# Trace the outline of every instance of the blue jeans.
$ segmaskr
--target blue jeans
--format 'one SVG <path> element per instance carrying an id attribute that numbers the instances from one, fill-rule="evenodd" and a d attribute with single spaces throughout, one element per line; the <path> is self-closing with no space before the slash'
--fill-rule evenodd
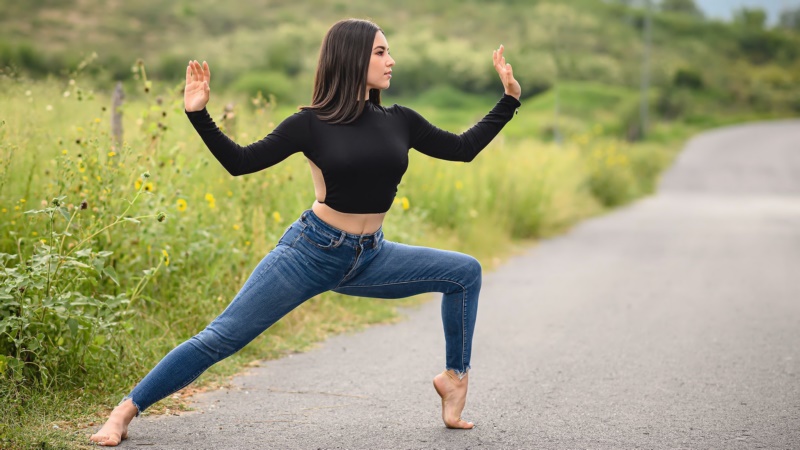
<path id="1" fill-rule="evenodd" d="M 187 386 L 213 364 L 235 353 L 285 315 L 310 298 L 329 290 L 348 295 L 379 298 L 401 298 L 428 292 L 443 292 L 441 309 L 446 345 L 446 368 L 463 377 L 470 368 L 471 345 L 476 317 L 482 272 L 479 262 L 471 256 L 456 252 L 402 244 L 384 240 L 382 228 L 374 233 L 359 235 L 347 233 L 324 222 L 311 210 L 306 210 L 285 232 L 276 245 L 260 262 L 227 308 L 203 330 L 168 353 L 124 399 L 131 398 L 140 413 L 157 401 Z"/>

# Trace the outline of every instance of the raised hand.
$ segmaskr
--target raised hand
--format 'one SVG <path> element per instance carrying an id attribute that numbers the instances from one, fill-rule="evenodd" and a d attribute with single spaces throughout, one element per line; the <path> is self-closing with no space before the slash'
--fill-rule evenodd
<path id="1" fill-rule="evenodd" d="M 494 66 L 498 73 L 504 86 L 505 93 L 519 99 L 521 94 L 521 88 L 518 82 L 514 78 L 511 64 L 506 63 L 506 61 L 503 55 L 504 50 L 504 46 L 500 45 L 499 49 L 493 51 L 493 58 Z"/>
<path id="2" fill-rule="evenodd" d="M 184 92 L 184 96 L 185 110 L 189 112 L 198 111 L 202 110 L 209 101 L 210 89 L 209 85 L 210 81 L 210 70 L 208 64 L 204 61 L 202 67 L 198 61 L 194 60 L 189 62 L 186 72 L 186 84 Z"/>

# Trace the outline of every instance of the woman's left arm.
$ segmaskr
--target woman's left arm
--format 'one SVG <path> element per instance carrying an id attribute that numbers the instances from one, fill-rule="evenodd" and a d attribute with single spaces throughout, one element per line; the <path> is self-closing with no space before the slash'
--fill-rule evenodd
<path id="1" fill-rule="evenodd" d="M 444 160 L 470 162 L 487 146 L 513 116 L 520 105 L 519 98 L 521 94 L 520 84 L 514 79 L 511 65 L 506 63 L 503 54 L 504 49 L 502 44 L 499 49 L 493 52 L 494 65 L 504 85 L 505 93 L 495 106 L 482 120 L 460 135 L 448 132 L 433 125 L 416 112 L 408 108 L 403 108 L 409 122 L 410 134 L 410 146 L 427 155 Z"/>

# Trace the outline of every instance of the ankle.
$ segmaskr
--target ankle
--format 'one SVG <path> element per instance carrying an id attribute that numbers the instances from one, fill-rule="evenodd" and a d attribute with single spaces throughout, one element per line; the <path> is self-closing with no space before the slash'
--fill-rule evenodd
<path id="1" fill-rule="evenodd" d="M 116 419 L 122 420 L 126 425 L 132 421 L 134 417 L 136 417 L 139 411 L 137 407 L 133 402 L 131 398 L 127 398 L 122 402 L 116 406 L 112 412 L 110 418 L 113 417 Z"/>
<path id="2" fill-rule="evenodd" d="M 459 373 L 452 369 L 446 369 L 443 373 L 453 382 L 459 385 L 463 383 L 467 382 L 468 371 L 463 372 Z"/>

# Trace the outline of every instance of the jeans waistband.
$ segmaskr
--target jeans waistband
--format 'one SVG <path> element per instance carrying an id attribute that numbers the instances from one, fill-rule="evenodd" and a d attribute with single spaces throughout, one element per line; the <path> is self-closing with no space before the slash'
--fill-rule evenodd
<path id="1" fill-rule="evenodd" d="M 324 233 L 328 234 L 332 237 L 357 243 L 370 243 L 375 244 L 383 237 L 382 226 L 373 233 L 359 234 L 353 234 L 337 228 L 324 221 L 309 208 L 301 214 L 300 220 L 310 223 L 316 228 Z"/>

